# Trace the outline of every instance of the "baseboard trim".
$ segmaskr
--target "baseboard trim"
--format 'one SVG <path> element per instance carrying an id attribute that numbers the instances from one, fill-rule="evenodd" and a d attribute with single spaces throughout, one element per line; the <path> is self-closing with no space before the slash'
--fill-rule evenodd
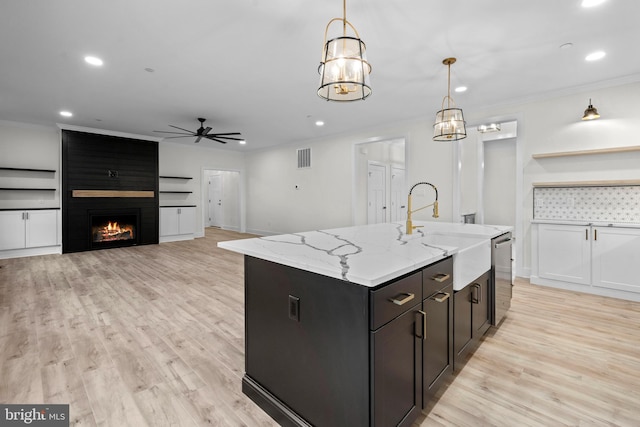
<path id="1" fill-rule="evenodd" d="M 246 395 L 280 425 L 284 427 L 313 427 L 308 423 L 286 405 L 266 390 L 250 377 L 245 374 L 242 380 L 242 392 Z"/>

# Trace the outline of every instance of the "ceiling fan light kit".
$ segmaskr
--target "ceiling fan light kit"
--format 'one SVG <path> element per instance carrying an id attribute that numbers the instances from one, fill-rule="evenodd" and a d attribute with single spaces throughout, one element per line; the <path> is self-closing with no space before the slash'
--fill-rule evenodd
<path id="1" fill-rule="evenodd" d="M 442 109 L 436 113 L 436 118 L 434 126 L 434 130 L 433 141 L 456 141 L 466 138 L 466 129 L 462 109 L 456 108 L 453 99 L 450 95 L 450 73 L 451 65 L 456 62 L 456 58 L 451 57 L 443 60 L 443 64 L 448 66 L 448 86 L 447 95 L 443 98 L 442 105 Z"/>
<path id="2" fill-rule="evenodd" d="M 167 139 L 191 137 L 196 137 L 194 142 L 199 143 L 203 137 L 204 138 L 225 144 L 229 141 L 225 140 L 244 141 L 244 138 L 237 138 L 234 136 L 241 136 L 241 133 L 237 132 L 223 133 L 210 133 L 213 127 L 204 127 L 205 118 L 199 118 L 197 119 L 200 123 L 200 127 L 195 132 L 172 125 L 168 125 L 171 127 L 185 132 L 163 131 L 153 131 L 155 132 L 176 135 L 174 136 L 168 136 L 164 138 Z"/>
<path id="3" fill-rule="evenodd" d="M 346 0 L 343 0 L 343 17 L 330 20 L 326 27 L 320 64 L 318 70 L 320 77 L 320 84 L 317 92 L 320 97 L 330 101 L 350 101 L 363 100 L 372 94 L 369 79 L 371 67 L 366 58 L 366 45 L 359 37 L 357 30 L 346 18 Z M 329 40 L 327 40 L 329 28 L 334 22 L 342 22 L 342 35 Z M 347 35 L 347 27 L 352 31 L 354 35 Z"/>

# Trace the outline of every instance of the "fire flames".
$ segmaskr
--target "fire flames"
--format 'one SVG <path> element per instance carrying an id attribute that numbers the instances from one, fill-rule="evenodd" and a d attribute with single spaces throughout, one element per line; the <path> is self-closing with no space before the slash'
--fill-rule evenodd
<path id="1" fill-rule="evenodd" d="M 104 241 L 127 240 L 134 238 L 134 229 L 133 225 L 121 225 L 114 221 L 114 222 L 109 221 L 106 225 L 94 227 L 94 241 Z"/>

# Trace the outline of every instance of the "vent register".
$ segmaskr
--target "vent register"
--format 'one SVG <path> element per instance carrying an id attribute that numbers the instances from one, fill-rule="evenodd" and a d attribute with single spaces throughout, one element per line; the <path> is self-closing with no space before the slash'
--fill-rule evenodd
<path id="1" fill-rule="evenodd" d="M 311 166 L 311 148 L 306 148 L 302 149 L 298 149 L 297 152 L 297 168 L 299 169 L 310 168 Z"/>

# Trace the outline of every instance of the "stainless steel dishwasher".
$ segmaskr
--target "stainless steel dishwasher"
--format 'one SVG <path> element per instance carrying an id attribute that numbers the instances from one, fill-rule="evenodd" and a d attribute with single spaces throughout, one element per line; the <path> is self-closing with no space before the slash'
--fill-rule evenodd
<path id="1" fill-rule="evenodd" d="M 491 286 L 493 292 L 492 317 L 492 325 L 498 325 L 503 319 L 511 305 L 512 291 L 512 234 L 509 232 L 492 239 L 491 248 L 491 268 L 493 280 L 493 286 Z"/>

